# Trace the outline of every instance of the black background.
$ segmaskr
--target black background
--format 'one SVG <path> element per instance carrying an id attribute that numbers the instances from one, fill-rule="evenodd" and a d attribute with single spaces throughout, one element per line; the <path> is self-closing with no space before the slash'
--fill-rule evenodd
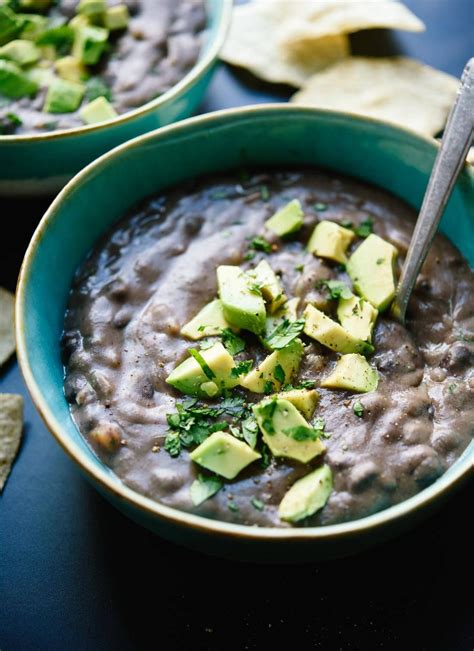
<path id="1" fill-rule="evenodd" d="M 124 518 L 94 491 L 52 439 L 27 398 L 25 433 L 21 452 L 0 501 L 0 647 L 1 651 L 74 649 L 257 649 L 286 644 L 298 649 L 415 649 L 472 650 L 474 646 L 472 547 L 473 482 L 462 488 L 438 514 L 410 533 L 386 545 L 348 559 L 308 565 L 252 565 L 209 558 L 165 542 Z M 365 53 L 405 53 L 459 77 L 466 60 L 474 54 L 474 2 L 470 0 L 410 0 L 406 2 L 425 22 L 428 30 L 423 35 L 381 31 L 357 34 L 353 39 L 354 50 Z M 0 200 L 0 212 L 2 228 L 0 262 L 0 284 L 13 290 L 24 249 L 50 200 L 20 201 Z M 252 103 L 287 99 L 288 89 L 262 85 L 248 75 L 220 67 L 201 107 L 202 112 Z M 0 392 L 26 392 L 16 362 L 12 361 L 0 378 Z"/>

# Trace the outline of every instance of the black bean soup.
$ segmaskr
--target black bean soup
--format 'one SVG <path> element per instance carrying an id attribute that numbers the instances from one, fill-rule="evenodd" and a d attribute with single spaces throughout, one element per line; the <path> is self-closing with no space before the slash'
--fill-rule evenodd
<path id="1" fill-rule="evenodd" d="M 62 0 L 58 3 L 46 0 L 43 11 L 16 14 L 9 6 L 0 9 L 12 24 L 12 31 L 0 40 L 5 55 L 0 54 L 1 73 L 9 76 L 5 83 L 0 82 L 0 134 L 40 133 L 101 122 L 139 107 L 169 90 L 189 72 L 198 59 L 206 26 L 204 0 L 86 0 Z M 103 6 L 103 12 L 90 13 L 91 8 Z"/>
<path id="2" fill-rule="evenodd" d="M 406 329 L 390 318 L 388 310 L 378 315 L 373 336 L 374 351 L 366 357 L 378 374 L 378 389 L 364 393 L 320 387 L 320 381 L 330 373 L 341 355 L 299 331 L 305 350 L 289 388 L 314 386 L 320 396 L 311 423 L 317 421 L 325 451 L 307 463 L 272 455 L 252 420 L 252 404 L 261 401 L 274 387 L 265 387 L 265 393 L 253 393 L 237 385 L 219 397 L 206 399 L 185 396 L 165 381 L 193 347 L 204 353 L 220 336 L 190 342 L 179 330 L 217 295 L 216 268 L 220 265 L 240 266 L 247 271 L 265 259 L 279 278 L 287 298 L 299 298 L 297 318 L 309 303 L 335 320 L 335 298 L 324 281 L 339 280 L 352 287 L 344 265 L 309 253 L 306 245 L 318 221 L 330 221 L 359 233 L 346 251 L 349 256 L 371 232 L 396 246 L 400 267 L 411 237 L 415 214 L 405 203 L 381 190 L 358 181 L 315 170 L 306 169 L 205 178 L 158 195 L 132 210 L 97 246 L 77 274 L 70 295 L 62 341 L 65 369 L 65 393 L 79 430 L 101 458 L 127 486 L 162 504 L 221 520 L 260 526 L 292 526 L 279 517 L 279 503 L 295 482 L 323 464 L 331 469 L 333 486 L 325 505 L 296 524 L 327 525 L 360 518 L 405 500 L 435 481 L 461 454 L 474 435 L 474 336 L 474 274 L 458 251 L 442 235 L 437 235 L 411 300 Z M 225 429 L 245 445 L 249 439 L 242 435 L 242 423 L 248 417 L 259 457 L 230 481 L 206 470 L 190 458 L 190 453 L 217 429 Z M 283 239 L 263 225 L 281 207 L 298 198 L 304 214 L 302 228 Z M 236 363 L 252 359 L 256 365 L 271 353 L 254 334 L 241 330 L 238 335 L 245 346 L 229 347 Z M 210 494 L 207 499 L 196 500 L 190 487 L 200 482 Z"/>

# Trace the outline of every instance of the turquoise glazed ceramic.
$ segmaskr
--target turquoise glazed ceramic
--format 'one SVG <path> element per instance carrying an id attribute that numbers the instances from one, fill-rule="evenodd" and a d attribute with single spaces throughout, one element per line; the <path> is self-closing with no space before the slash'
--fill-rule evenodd
<path id="1" fill-rule="evenodd" d="M 415 208 L 419 208 L 437 149 L 436 142 L 381 122 L 341 114 L 285 105 L 274 105 L 224 111 L 184 121 L 136 139 L 115 149 L 87 167 L 66 186 L 42 220 L 27 251 L 19 282 L 16 311 L 19 360 L 31 395 L 51 432 L 96 488 L 125 514 L 164 537 L 211 553 L 263 560 L 319 559 L 352 553 L 401 532 L 438 506 L 459 482 L 473 472 L 474 442 L 470 445 L 461 458 L 435 483 L 407 501 L 360 520 L 326 527 L 276 529 L 248 527 L 215 521 L 175 510 L 152 501 L 128 488 L 103 465 L 87 445 L 72 421 L 63 392 L 63 370 L 60 358 L 59 342 L 70 285 L 74 272 L 102 234 L 134 204 L 147 196 L 197 175 L 252 165 L 317 165 L 338 171 L 373 183 L 404 199 Z M 474 174 L 467 167 L 462 172 L 443 219 L 442 230 L 474 264 Z"/>
<path id="2" fill-rule="evenodd" d="M 0 196 L 23 196 L 50 195 L 61 189 L 70 178 L 94 159 L 116 146 L 139 135 L 189 116 L 198 106 L 210 81 L 219 51 L 223 43 L 230 21 L 232 0 L 206 0 L 208 23 L 204 45 L 199 60 L 193 68 L 178 84 L 156 99 L 136 109 L 104 123 L 65 130 L 58 130 L 47 134 L 0 136 Z"/>

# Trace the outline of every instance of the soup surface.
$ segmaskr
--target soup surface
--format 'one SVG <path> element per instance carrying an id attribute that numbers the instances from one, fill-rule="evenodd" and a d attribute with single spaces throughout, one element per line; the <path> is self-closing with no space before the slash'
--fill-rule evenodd
<path id="1" fill-rule="evenodd" d="M 472 439 L 474 427 L 473 375 L 474 275 L 461 255 L 443 236 L 437 236 L 410 302 L 407 329 L 390 319 L 386 310 L 378 315 L 372 339 L 375 350 L 367 358 L 378 374 L 378 388 L 365 393 L 319 386 L 342 356 L 300 331 L 304 351 L 299 368 L 291 379 L 292 387 L 317 390 L 319 399 L 311 422 L 326 450 L 306 463 L 271 454 L 252 421 L 251 405 L 266 397 L 237 386 L 217 398 L 191 399 L 165 381 L 193 347 L 204 353 L 220 336 L 190 342 L 179 330 L 217 295 L 216 267 L 224 264 L 249 270 L 265 259 L 279 278 L 288 299 L 299 298 L 298 320 L 309 303 L 336 321 L 337 285 L 325 281 L 338 280 L 353 288 L 344 266 L 309 252 L 306 246 L 315 226 L 324 219 L 354 230 L 357 235 L 348 248 L 349 256 L 372 232 L 397 247 L 399 266 L 407 250 L 415 217 L 413 210 L 398 199 L 370 185 L 317 170 L 261 172 L 200 179 L 163 193 L 136 207 L 102 239 L 77 274 L 70 295 L 62 343 L 65 367 L 65 392 L 78 428 L 108 466 L 131 488 L 168 506 L 213 518 L 249 525 L 272 526 L 326 525 L 360 518 L 406 499 L 435 481 L 459 456 Z M 233 480 L 218 479 L 188 456 L 209 435 L 216 422 L 243 443 L 253 443 L 262 457 L 246 466 Z M 331 469 L 333 486 L 324 507 L 294 524 L 280 519 L 279 504 L 291 485 L 323 463 Z M 304 214 L 303 225 L 298 231 L 282 239 L 263 225 L 268 218 L 295 198 L 299 200 Z M 239 336 L 246 348 L 238 353 L 231 336 L 224 339 L 237 363 L 251 359 L 256 366 L 271 353 L 255 335 L 241 330 Z M 203 482 L 207 490 L 213 478 L 219 491 L 195 506 L 191 489 L 193 482 Z M 205 430 L 192 440 L 200 421 Z M 271 395 L 276 389 L 271 384 L 263 390 Z M 248 418 L 249 432 L 241 425 Z"/>
<path id="2" fill-rule="evenodd" d="M 0 79 L 0 132 L 6 135 L 43 132 L 71 128 L 102 121 L 137 108 L 169 90 L 187 74 L 197 61 L 201 48 L 206 21 L 206 17 L 203 0 L 103 0 L 108 10 L 125 6 L 123 22 L 110 23 L 104 16 L 84 13 L 78 0 L 63 0 L 36 17 L 44 21 L 33 35 L 28 22 L 30 14 L 18 14 L 26 27 L 19 27 L 0 52 L 0 66 L 7 66 L 7 73 L 16 76 L 12 83 L 3 87 Z M 82 34 L 92 29 L 92 35 L 97 41 L 104 36 L 93 55 L 80 49 Z M 107 98 L 108 105 L 83 112 L 85 107 L 99 97 Z M 54 98 L 48 97 L 51 87 L 58 92 Z M 34 83 L 31 87 L 27 85 L 24 92 L 20 89 L 24 83 Z M 31 55 L 24 64 L 24 50 Z M 13 47 L 12 41 L 23 45 Z M 80 21 L 90 22 L 85 27 Z M 120 13 L 115 20 L 120 20 Z"/>

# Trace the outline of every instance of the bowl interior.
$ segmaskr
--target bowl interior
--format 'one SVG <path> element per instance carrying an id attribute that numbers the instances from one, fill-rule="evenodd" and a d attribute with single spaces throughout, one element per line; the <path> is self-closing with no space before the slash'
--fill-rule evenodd
<path id="1" fill-rule="evenodd" d="M 368 181 L 404 199 L 415 208 L 419 208 L 437 149 L 433 141 L 418 137 L 409 132 L 378 122 L 336 113 L 277 105 L 269 107 L 225 111 L 193 119 L 138 138 L 107 154 L 80 173 L 60 194 L 39 226 L 28 251 L 21 279 L 17 310 L 17 323 L 22 365 L 27 381 L 50 424 L 68 438 L 69 450 L 84 457 L 104 476 L 106 472 L 118 486 L 122 483 L 94 455 L 74 425 L 63 392 L 63 369 L 60 358 L 59 343 L 68 295 L 74 272 L 97 241 L 126 210 L 141 199 L 188 178 L 210 172 L 254 166 L 314 165 L 327 168 Z M 474 183 L 472 170 L 464 169 L 445 212 L 441 228 L 474 267 Z M 474 442 L 439 481 L 445 481 L 468 456 L 474 457 Z"/>

